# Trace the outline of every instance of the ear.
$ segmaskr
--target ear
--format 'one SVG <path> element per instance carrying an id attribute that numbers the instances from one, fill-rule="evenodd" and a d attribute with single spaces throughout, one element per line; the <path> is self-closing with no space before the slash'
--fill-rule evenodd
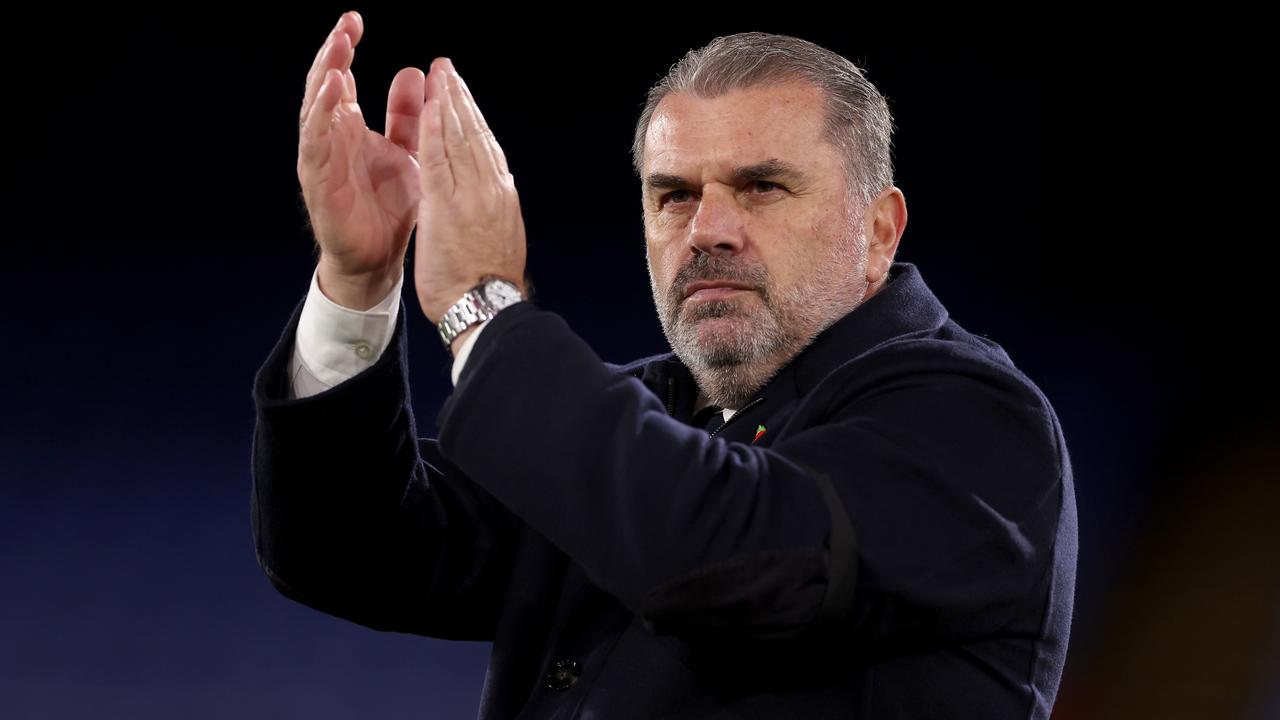
<path id="1" fill-rule="evenodd" d="M 868 206 L 864 214 L 864 233 L 868 240 L 866 274 L 867 283 L 875 289 L 883 282 L 893 262 L 900 239 L 905 229 L 908 215 L 904 195 L 898 187 L 890 186 L 882 191 Z"/>

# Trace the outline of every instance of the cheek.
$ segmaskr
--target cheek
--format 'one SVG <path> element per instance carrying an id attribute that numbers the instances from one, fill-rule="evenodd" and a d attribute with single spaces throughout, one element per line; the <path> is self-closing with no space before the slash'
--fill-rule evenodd
<path id="1" fill-rule="evenodd" d="M 802 217 L 782 218 L 767 230 L 768 242 L 759 244 L 757 250 L 768 272 L 775 287 L 793 285 L 797 278 L 812 273 L 819 264 L 819 258 L 825 257 L 825 239 L 829 237 L 830 229 L 822 216 L 807 215 Z"/>
<path id="2" fill-rule="evenodd" d="M 646 251 L 649 264 L 650 273 L 657 281 L 660 287 L 664 288 L 668 287 L 680 268 L 681 256 L 681 248 L 679 243 L 665 242 L 649 242 L 646 246 Z"/>
<path id="3" fill-rule="evenodd" d="M 643 221 L 646 234 L 650 237 L 662 239 L 669 238 L 683 230 L 687 213 L 655 211 L 647 207 L 642 212 Z"/>
<path id="4" fill-rule="evenodd" d="M 795 237 L 796 252 L 790 259 L 793 265 L 798 265 L 797 271 L 802 272 L 829 265 L 832 260 L 844 256 L 841 250 L 849 244 L 850 229 L 839 212 L 826 212 L 809 217 L 797 230 Z"/>

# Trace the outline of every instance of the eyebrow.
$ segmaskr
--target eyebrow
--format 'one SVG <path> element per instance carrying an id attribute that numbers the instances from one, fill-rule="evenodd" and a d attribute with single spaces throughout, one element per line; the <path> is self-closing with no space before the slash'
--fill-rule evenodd
<path id="1" fill-rule="evenodd" d="M 776 158 L 772 158 L 762 162 L 735 168 L 731 174 L 736 184 L 768 178 L 778 178 L 793 183 L 800 184 L 807 180 L 807 175 L 796 166 Z M 689 187 L 694 184 L 680 176 L 664 173 L 653 173 L 647 176 L 644 185 L 649 190 L 681 188 Z"/>

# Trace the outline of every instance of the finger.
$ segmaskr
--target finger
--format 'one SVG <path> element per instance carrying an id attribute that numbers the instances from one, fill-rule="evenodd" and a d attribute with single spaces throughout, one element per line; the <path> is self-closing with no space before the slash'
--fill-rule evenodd
<path id="1" fill-rule="evenodd" d="M 345 13 L 339 23 L 345 23 L 344 31 L 346 30 L 351 39 L 353 47 L 359 43 L 363 36 L 364 28 L 363 17 L 355 10 Z"/>
<path id="2" fill-rule="evenodd" d="M 306 77 L 306 87 L 307 91 L 303 96 L 308 100 L 314 97 L 314 91 L 323 80 L 325 69 L 325 59 L 337 35 L 342 29 L 346 18 L 345 14 L 339 18 L 338 22 L 326 37 L 313 60 Z"/>
<path id="3" fill-rule="evenodd" d="M 305 120 L 300 133 L 299 159 L 301 163 L 313 168 L 325 167 L 332 159 L 332 122 L 334 111 L 341 99 L 341 74 L 335 69 L 331 69 L 324 76 L 309 114 Z"/>
<path id="4" fill-rule="evenodd" d="M 441 119 L 443 126 L 444 145 L 455 182 L 460 185 L 474 187 L 478 172 L 476 163 L 454 101 L 456 90 L 453 86 L 455 83 L 447 69 L 447 65 L 442 67 L 438 87 L 441 104 Z"/>
<path id="5" fill-rule="evenodd" d="M 345 60 L 341 68 L 344 72 L 344 102 L 357 103 L 356 83 L 354 74 L 351 70 L 351 65 L 354 59 L 354 49 L 359 43 L 363 36 L 363 20 L 359 13 L 354 10 L 344 15 L 341 26 L 347 37 L 345 43 L 349 44 L 350 50 L 344 53 Z"/>
<path id="6" fill-rule="evenodd" d="M 350 69 L 346 69 L 343 74 L 344 83 L 343 88 L 343 102 L 357 103 L 356 84 L 354 74 Z"/>
<path id="7" fill-rule="evenodd" d="M 339 77 L 339 91 L 345 102 L 355 102 L 355 95 L 354 76 L 350 73 L 349 68 L 354 56 L 354 52 L 349 36 L 344 33 L 340 33 L 331 40 L 322 65 L 323 70 L 313 81 L 308 90 L 309 97 L 305 97 L 301 115 L 304 121 L 314 103 L 314 95 L 329 70 L 336 69 L 341 73 Z"/>
<path id="8" fill-rule="evenodd" d="M 327 40 L 317 56 L 315 65 L 308 75 L 304 97 L 300 112 L 300 121 L 304 121 L 310 112 L 311 108 L 328 69 L 332 68 L 335 63 L 333 56 L 335 52 L 335 47 L 334 37 Z"/>
<path id="9" fill-rule="evenodd" d="M 349 32 L 345 32 L 348 38 L 345 42 L 349 44 L 350 50 L 344 53 L 345 61 L 341 68 L 344 72 L 344 102 L 357 102 L 356 83 L 354 74 L 351 68 L 355 53 L 354 49 L 362 37 L 363 33 L 363 23 L 358 13 L 351 12 L 353 19 L 350 23 L 352 28 Z"/>
<path id="10" fill-rule="evenodd" d="M 456 109 L 473 155 L 473 159 L 479 172 L 483 172 L 497 178 L 501 178 L 503 174 L 494 153 L 493 147 L 496 142 L 478 108 L 453 64 L 449 60 L 451 98 Z"/>
<path id="11" fill-rule="evenodd" d="M 441 88 L 442 72 L 434 62 L 427 77 L 428 98 L 423 107 L 419 124 L 419 148 L 418 155 L 421 180 L 422 200 L 423 206 L 429 206 L 438 198 L 452 196 L 455 182 L 444 140 L 443 117 L 444 113 L 443 98 L 446 94 Z"/>
<path id="12" fill-rule="evenodd" d="M 350 60 L 341 58 L 335 56 L 335 46 L 339 37 L 343 34 L 347 35 L 352 48 L 358 42 L 363 33 L 363 23 L 357 12 L 352 12 L 343 14 L 329 34 L 319 50 L 307 75 L 306 85 L 302 107 L 300 111 L 300 121 L 305 119 L 310 110 L 311 105 L 328 69 L 339 66 L 343 69 L 350 66 Z"/>
<path id="13" fill-rule="evenodd" d="M 484 131 L 484 135 L 488 142 L 499 173 L 504 175 L 509 174 L 509 170 L 505 154 L 492 131 L 480 111 L 471 94 L 465 79 L 459 78 L 461 87 L 470 103 L 475 109 L 477 117 Z"/>
<path id="14" fill-rule="evenodd" d="M 394 78 L 388 95 L 386 122 L 386 135 L 389 140 L 412 154 L 416 154 L 419 146 L 419 124 L 424 105 L 426 89 L 426 77 L 420 69 L 411 67 L 402 69 Z"/>

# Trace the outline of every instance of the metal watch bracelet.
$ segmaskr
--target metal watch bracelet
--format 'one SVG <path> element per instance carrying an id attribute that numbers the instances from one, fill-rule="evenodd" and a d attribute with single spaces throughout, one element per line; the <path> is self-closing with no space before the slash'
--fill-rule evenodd
<path id="1" fill-rule="evenodd" d="M 501 310 L 524 299 L 518 287 L 508 281 L 497 278 L 488 278 L 469 290 L 447 310 L 437 327 L 446 349 L 450 349 L 453 340 L 469 327 L 494 317 Z"/>

